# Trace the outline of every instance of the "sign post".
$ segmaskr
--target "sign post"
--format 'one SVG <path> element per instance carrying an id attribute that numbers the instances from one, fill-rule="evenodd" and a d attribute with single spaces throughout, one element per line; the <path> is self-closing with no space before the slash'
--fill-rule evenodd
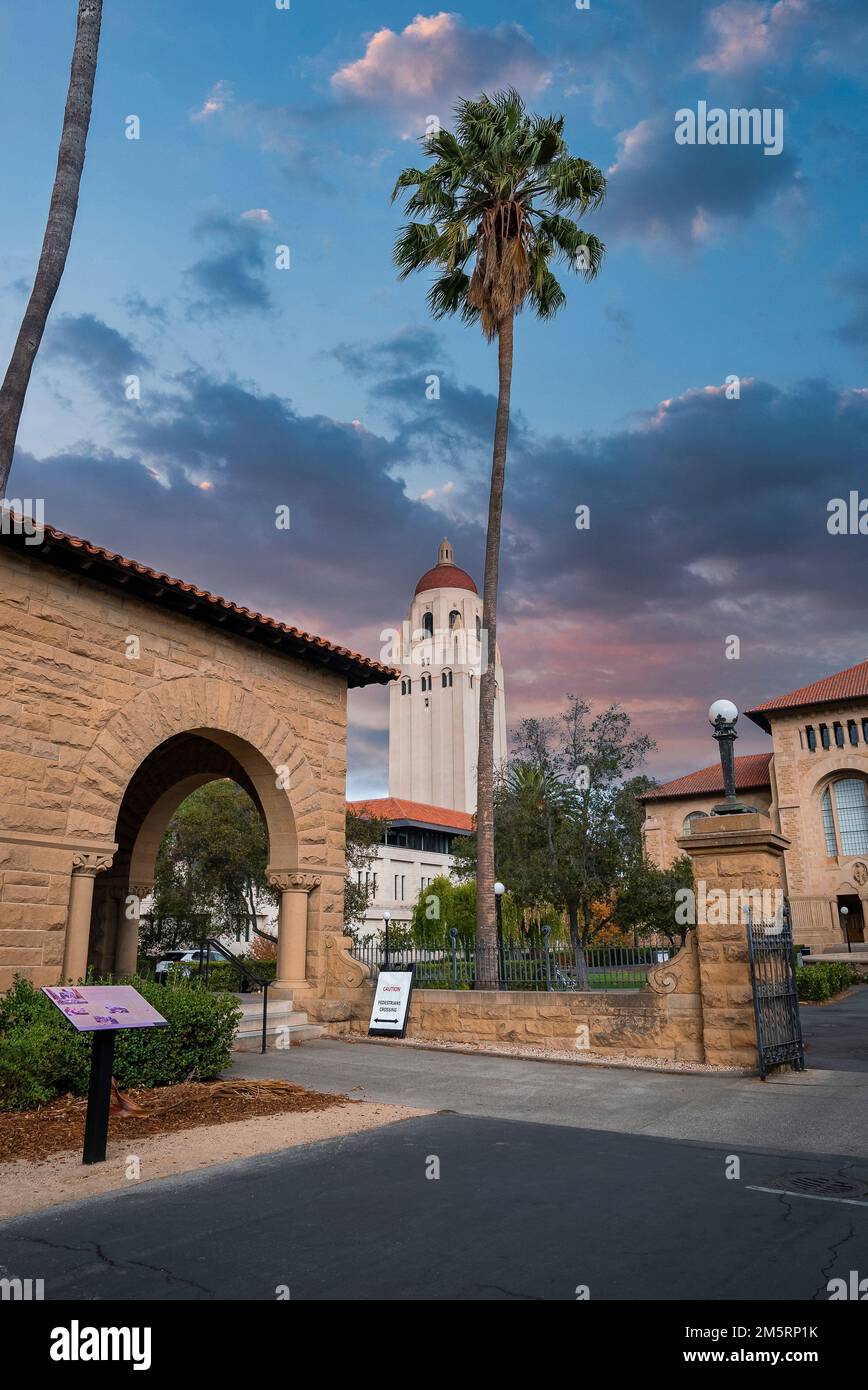
<path id="1" fill-rule="evenodd" d="M 381 970 L 378 977 L 368 1032 L 368 1036 L 404 1037 L 412 992 L 413 980 L 413 966 L 404 970 Z"/>
<path id="2" fill-rule="evenodd" d="M 93 1033 L 90 1076 L 82 1161 L 84 1165 L 104 1161 L 106 1156 L 115 1036 L 118 1030 L 169 1026 L 167 1021 L 131 986 L 95 986 L 80 985 L 43 987 L 42 991 L 78 1031 Z"/>

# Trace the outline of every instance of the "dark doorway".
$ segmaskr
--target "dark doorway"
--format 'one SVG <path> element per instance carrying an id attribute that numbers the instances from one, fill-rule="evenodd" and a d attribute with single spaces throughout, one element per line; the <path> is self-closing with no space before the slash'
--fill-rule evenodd
<path id="1" fill-rule="evenodd" d="M 848 934 L 851 943 L 864 942 L 865 938 L 865 925 L 862 900 L 855 894 L 841 894 L 837 896 L 838 917 L 842 930 L 842 935 L 846 941 Z M 841 912 L 842 906 L 847 908 L 846 915 Z"/>

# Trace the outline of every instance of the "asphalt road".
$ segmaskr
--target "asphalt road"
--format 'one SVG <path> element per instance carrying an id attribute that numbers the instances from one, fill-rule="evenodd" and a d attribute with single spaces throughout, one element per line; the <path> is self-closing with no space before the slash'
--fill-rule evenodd
<path id="1" fill-rule="evenodd" d="M 355 1136 L 228 1165 L 19 1219 L 0 1227 L 0 1263 L 10 1275 L 45 1279 L 45 1299 L 273 1300 L 284 1285 L 293 1300 L 574 1300 L 578 1286 L 588 1286 L 591 1299 L 750 1300 L 828 1300 L 827 1281 L 853 1269 L 868 1273 L 868 1161 L 808 1158 L 561 1126 L 438 1113 Z M 800 1182 L 804 1176 L 856 1179 L 860 1195 L 855 1205 L 753 1189 Z M 740 1158 L 740 1178 L 724 1176 L 733 1156 Z M 439 1161 L 439 1179 L 427 1178 L 434 1157 Z"/>
<path id="2" fill-rule="evenodd" d="M 844 997 L 826 1005 L 806 1005 L 801 1008 L 802 1029 L 808 1067 L 868 1073 L 868 985 L 859 985 Z"/>

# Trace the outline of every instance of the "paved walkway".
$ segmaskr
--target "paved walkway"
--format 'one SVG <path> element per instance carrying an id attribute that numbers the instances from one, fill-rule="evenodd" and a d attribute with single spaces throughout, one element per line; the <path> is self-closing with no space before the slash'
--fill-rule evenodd
<path id="1" fill-rule="evenodd" d="M 845 997 L 824 1005 L 806 1005 L 801 1008 L 802 1028 L 808 1066 L 812 1068 L 868 1073 L 868 984 L 856 986 Z"/>
<path id="2" fill-rule="evenodd" d="M 323 1039 L 264 1055 L 238 1054 L 233 1073 L 254 1077 L 283 1077 L 322 1091 L 354 1094 L 362 1098 L 469 1115 L 696 1141 L 799 1151 L 805 1153 L 868 1156 L 868 1072 L 819 1069 L 778 1075 L 764 1083 L 757 1079 L 696 1074 L 667 1074 L 405 1048 L 393 1045 Z"/>

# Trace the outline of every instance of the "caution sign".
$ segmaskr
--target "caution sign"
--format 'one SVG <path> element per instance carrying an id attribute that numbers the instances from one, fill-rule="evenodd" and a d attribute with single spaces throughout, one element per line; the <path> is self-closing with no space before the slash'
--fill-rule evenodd
<path id="1" fill-rule="evenodd" d="M 404 1037 L 409 1009 L 413 980 L 413 969 L 405 970 L 381 971 L 378 978 L 368 1033 L 369 1036 Z"/>

